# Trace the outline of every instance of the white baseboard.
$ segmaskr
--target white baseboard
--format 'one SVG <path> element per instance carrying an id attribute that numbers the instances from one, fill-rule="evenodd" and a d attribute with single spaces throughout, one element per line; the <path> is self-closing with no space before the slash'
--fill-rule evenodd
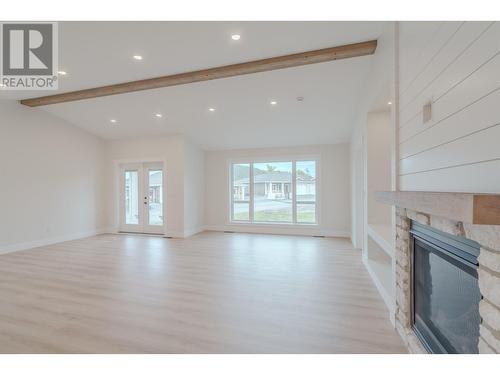
<path id="1" fill-rule="evenodd" d="M 171 231 L 167 230 L 164 236 L 165 237 L 180 238 L 184 238 L 184 232 Z"/>
<path id="2" fill-rule="evenodd" d="M 351 232 L 339 230 L 325 230 L 313 228 L 299 228 L 295 227 L 291 228 L 260 225 L 251 225 L 247 226 L 239 225 L 222 225 L 218 226 L 206 226 L 188 230 L 184 232 L 166 232 L 165 237 L 184 238 L 188 237 L 204 231 L 229 231 L 241 233 L 256 233 L 271 234 L 294 235 L 313 235 L 331 237 L 349 237 Z M 60 236 L 13 244 L 4 246 L 0 246 L 0 254 L 5 254 L 54 244 L 74 240 L 93 236 L 106 233 L 118 233 L 118 228 L 107 228 L 91 231 L 83 232 Z"/>
<path id="3" fill-rule="evenodd" d="M 93 236 L 107 232 L 103 230 L 94 230 L 92 231 L 82 232 L 73 234 L 54 237 L 42 239 L 26 242 L 13 244 L 0 247 L 0 254 L 5 254 L 18 251 L 26 250 L 30 249 L 54 244 Z"/>
<path id="4" fill-rule="evenodd" d="M 247 225 L 243 224 L 238 224 L 234 225 L 216 225 L 206 226 L 204 230 L 211 231 L 228 231 L 240 233 L 253 233 L 287 235 L 319 236 L 332 237 L 350 237 L 350 231 L 340 230 L 333 230 L 309 227 L 291 226 L 281 225 L 277 226 L 273 225 L 261 225 L 251 224 Z"/>
<path id="5" fill-rule="evenodd" d="M 115 234 L 119 233 L 119 228 L 117 227 L 111 227 L 107 228 L 100 230 L 98 234 Z"/>
<path id="6" fill-rule="evenodd" d="M 184 238 L 195 234 L 204 230 L 204 226 L 200 228 L 195 230 L 192 230 L 187 232 L 171 231 L 167 230 L 164 235 L 164 237 L 180 238 Z M 120 228 L 116 227 L 112 227 L 106 229 L 102 231 L 102 233 L 115 234 L 122 234 L 127 232 L 120 232 Z M 139 234 L 144 234 L 142 233 L 136 233 Z"/>
<path id="7" fill-rule="evenodd" d="M 184 238 L 186 238 L 196 234 L 204 231 L 206 227 L 202 226 L 197 228 L 192 228 L 184 231 Z"/>

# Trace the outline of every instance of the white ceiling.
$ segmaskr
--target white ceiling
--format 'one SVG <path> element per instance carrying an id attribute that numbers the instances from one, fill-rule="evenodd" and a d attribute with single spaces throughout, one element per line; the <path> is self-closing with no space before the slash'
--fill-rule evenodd
<path id="1" fill-rule="evenodd" d="M 353 120 L 372 66 L 373 56 L 357 58 L 179 86 L 47 106 L 41 108 L 97 135 L 107 139 L 185 134 L 206 149 L 220 149 L 285 146 L 345 142 L 350 136 Z M 258 59 L 291 53 L 375 39 L 381 34 L 385 25 L 380 22 L 65 22 L 59 24 L 59 66 L 69 74 L 61 78 L 58 93 Z M 17 99 L 53 94 L 56 92 L 11 92 L 1 91 L 0 99 Z M 233 41 L 230 36 L 234 33 L 242 34 L 240 41 Z M 143 61 L 136 61 L 131 57 L 136 54 L 143 55 Z M 114 126 L 108 121 L 113 118 L 119 120 Z M 155 118 L 154 113 L 163 113 L 162 119 Z M 297 96 L 305 97 L 303 103 L 296 100 Z M 275 100 L 279 103 L 272 107 L 269 100 Z M 209 107 L 217 108 L 215 112 L 208 112 Z"/>

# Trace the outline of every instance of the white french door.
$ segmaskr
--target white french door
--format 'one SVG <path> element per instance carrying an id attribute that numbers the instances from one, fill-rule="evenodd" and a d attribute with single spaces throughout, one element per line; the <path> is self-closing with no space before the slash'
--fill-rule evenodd
<path id="1" fill-rule="evenodd" d="M 164 225 L 165 221 L 164 214 L 164 172 L 162 163 L 130 163 L 130 164 L 120 164 L 120 205 L 119 209 L 120 219 L 120 231 L 127 232 L 159 234 L 164 234 Z"/>

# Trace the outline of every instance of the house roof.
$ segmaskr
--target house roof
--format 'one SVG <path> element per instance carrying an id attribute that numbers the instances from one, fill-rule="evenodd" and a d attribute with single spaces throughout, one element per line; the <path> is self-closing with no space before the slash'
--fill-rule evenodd
<path id="1" fill-rule="evenodd" d="M 254 175 L 254 183 L 277 182 L 291 182 L 292 178 L 292 174 L 290 172 L 280 171 L 274 171 L 270 172 L 263 173 Z M 297 175 L 297 180 L 301 182 L 314 182 L 315 178 L 309 175 Z M 249 182 L 249 178 L 245 178 L 235 181 L 235 185 L 248 184 Z"/>
<path id="2" fill-rule="evenodd" d="M 149 177 L 149 181 L 150 185 L 161 185 L 162 181 L 162 172 L 160 171 L 155 171 L 157 172 L 153 172 Z"/>

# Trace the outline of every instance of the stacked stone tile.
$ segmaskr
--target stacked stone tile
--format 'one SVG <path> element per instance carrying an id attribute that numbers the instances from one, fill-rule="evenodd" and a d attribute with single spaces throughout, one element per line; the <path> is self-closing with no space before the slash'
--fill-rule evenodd
<path id="1" fill-rule="evenodd" d="M 425 353 L 425 350 L 411 328 L 411 272 L 410 239 L 409 233 L 411 220 L 433 227 L 444 232 L 474 240 L 481 245 L 478 278 L 480 290 L 483 297 L 480 303 L 480 314 L 482 319 L 480 328 L 479 353 L 500 353 L 500 226 L 477 225 L 467 224 L 398 207 L 396 213 L 395 271 L 396 291 L 395 325 L 397 330 L 405 342 L 410 352 L 415 353 Z"/>

